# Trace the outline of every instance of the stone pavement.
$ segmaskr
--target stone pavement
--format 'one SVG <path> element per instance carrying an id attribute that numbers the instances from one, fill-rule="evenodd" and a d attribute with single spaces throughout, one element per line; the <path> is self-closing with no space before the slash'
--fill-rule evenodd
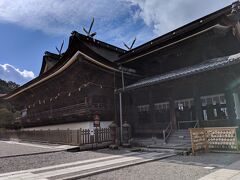
<path id="1" fill-rule="evenodd" d="M 0 158 L 15 156 L 19 156 L 32 154 L 45 153 L 61 151 L 66 150 L 72 148 L 74 148 L 74 146 L 62 145 L 54 145 L 40 144 L 23 142 L 11 141 L 0 141 Z"/>
<path id="2" fill-rule="evenodd" d="M 154 153 L 138 152 L 133 152 L 120 155 L 110 155 L 105 157 L 86 160 L 63 164 L 45 167 L 36 169 L 32 169 L 21 171 L 0 174 L 0 180 L 22 179 L 27 180 L 48 179 L 55 180 L 60 179 L 79 178 L 100 173 L 105 172 L 112 170 L 130 166 L 162 159 L 176 155 L 169 153 L 158 153 L 152 152 Z"/>
<path id="3" fill-rule="evenodd" d="M 222 169 L 220 169 L 201 178 L 198 180 L 240 180 L 240 161 L 238 161 Z"/>

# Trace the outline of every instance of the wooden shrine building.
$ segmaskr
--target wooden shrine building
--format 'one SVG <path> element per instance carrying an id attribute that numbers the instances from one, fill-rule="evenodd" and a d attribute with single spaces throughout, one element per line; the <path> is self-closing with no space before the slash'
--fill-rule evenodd
<path id="1" fill-rule="evenodd" d="M 126 51 L 122 49 L 78 33 L 74 31 L 69 40 L 69 46 L 63 54 L 58 55 L 46 52 L 44 56 L 40 74 L 37 78 L 22 86 L 3 98 L 22 107 L 24 116 L 18 119 L 19 123 L 24 127 L 49 125 L 50 124 L 64 124 L 72 122 L 92 122 L 96 119 L 100 119 L 100 124 L 105 121 L 109 122 L 116 121 L 119 125 L 119 121 L 127 121 L 131 126 L 135 137 L 142 136 L 147 137 L 162 135 L 162 131 L 170 122 L 176 130 L 193 127 L 224 126 L 235 126 L 240 124 L 240 103 L 239 99 L 240 85 L 240 3 L 237 1 L 231 5 L 197 20 L 133 49 Z"/>
<path id="2" fill-rule="evenodd" d="M 239 2 L 199 19 L 138 47 L 129 52 L 124 54 L 117 63 L 128 68 L 135 68 L 137 73 L 145 77 L 133 84 L 126 86 L 119 91 L 124 95 L 123 121 L 128 121 L 133 127 L 133 134 L 136 136 L 161 136 L 163 130 L 171 123 L 175 129 L 183 129 L 196 127 L 221 126 L 234 126 L 240 124 L 239 84 L 240 72 L 240 44 Z"/>
<path id="3" fill-rule="evenodd" d="M 107 127 L 115 118 L 116 109 L 114 107 L 115 101 L 114 92 L 120 87 L 121 73 L 117 65 L 113 62 L 120 54 L 124 53 L 124 50 L 97 40 L 92 39 L 73 31 L 69 41 L 69 45 L 65 53 L 58 55 L 48 52 L 44 54 L 41 70 L 39 76 L 4 97 L 5 99 L 22 108 L 22 116 L 17 119 L 16 123 L 25 128 L 43 126 L 55 125 L 54 129 L 63 127 L 58 125 L 65 124 L 65 128 L 81 128 L 91 129 L 94 125 L 98 126 L 100 120 L 100 127 Z M 133 73 L 126 73 L 127 78 L 126 83 L 134 82 L 139 77 Z M 70 124 L 75 123 L 71 127 Z"/>

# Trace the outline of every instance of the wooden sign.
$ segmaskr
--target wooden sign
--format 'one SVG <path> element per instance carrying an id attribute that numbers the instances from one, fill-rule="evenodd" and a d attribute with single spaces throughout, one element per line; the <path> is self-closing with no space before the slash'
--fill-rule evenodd
<path id="1" fill-rule="evenodd" d="M 96 127 L 100 127 L 100 116 L 96 114 L 95 116 L 94 114 L 94 119 L 93 126 Z"/>

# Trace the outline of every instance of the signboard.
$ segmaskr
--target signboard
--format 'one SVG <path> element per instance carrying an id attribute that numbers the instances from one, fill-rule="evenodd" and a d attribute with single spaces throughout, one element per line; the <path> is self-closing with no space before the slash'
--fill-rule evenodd
<path id="1" fill-rule="evenodd" d="M 96 127 L 100 127 L 100 116 L 96 114 L 95 116 L 94 114 L 94 119 L 93 126 Z"/>

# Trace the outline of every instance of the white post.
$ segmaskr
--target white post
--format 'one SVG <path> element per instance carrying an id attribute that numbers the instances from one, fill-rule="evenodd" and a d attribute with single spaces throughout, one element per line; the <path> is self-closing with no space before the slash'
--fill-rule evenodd
<path id="1" fill-rule="evenodd" d="M 235 107 L 236 119 L 240 119 L 240 106 L 239 97 L 237 93 L 233 93 L 233 96 Z"/>
<path id="2" fill-rule="evenodd" d="M 122 94 L 123 93 L 119 92 L 119 107 L 120 105 L 119 109 L 120 113 L 119 111 L 120 115 L 120 139 L 122 145 L 123 139 L 123 131 L 122 126 L 123 122 L 122 111 Z M 124 76 L 123 68 L 121 66 L 122 74 L 122 89 L 124 92 L 125 87 Z"/>
<path id="3" fill-rule="evenodd" d="M 124 92 L 125 85 L 124 78 L 124 73 L 122 68 L 122 88 Z"/>
<path id="4" fill-rule="evenodd" d="M 123 119 L 122 118 L 122 94 L 123 93 L 119 92 L 119 107 L 120 105 L 119 109 L 120 113 L 119 111 L 120 115 L 119 113 L 120 121 L 120 138 L 122 144 L 123 139 L 122 124 Z"/>

